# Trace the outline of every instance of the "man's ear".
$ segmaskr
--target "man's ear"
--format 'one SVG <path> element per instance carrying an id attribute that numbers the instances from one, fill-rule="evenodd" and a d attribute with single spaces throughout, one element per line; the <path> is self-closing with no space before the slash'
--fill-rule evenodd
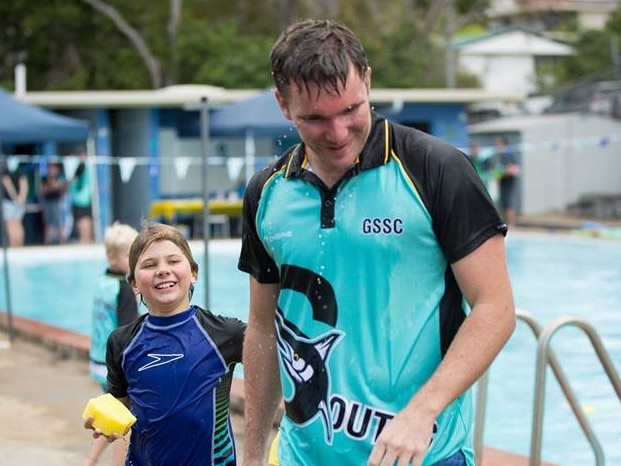
<path id="1" fill-rule="evenodd" d="M 292 120 L 285 97 L 281 94 L 279 90 L 275 90 L 275 96 L 278 103 L 280 109 L 286 119 L 291 120 Z"/>

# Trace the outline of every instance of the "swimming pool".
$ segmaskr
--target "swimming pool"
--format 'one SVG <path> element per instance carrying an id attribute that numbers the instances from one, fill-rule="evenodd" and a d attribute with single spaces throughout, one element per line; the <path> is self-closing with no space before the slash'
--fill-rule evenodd
<path id="1" fill-rule="evenodd" d="M 543 327 L 561 316 L 577 316 L 585 319 L 597 329 L 618 371 L 621 367 L 621 241 L 529 233 L 512 233 L 507 239 L 507 251 L 516 305 L 532 314 Z M 93 287 L 106 265 L 102 246 L 59 246 L 52 248 L 32 247 L 8 250 L 12 307 L 15 314 L 87 334 L 90 326 L 90 298 Z M 487 445 L 525 455 L 529 454 L 531 421 L 535 374 L 536 341 L 525 323 L 519 323 L 516 332 L 491 369 L 484 441 Z M 584 334 L 573 328 L 564 328 L 552 339 L 552 346 L 605 452 L 607 465 L 621 464 L 621 406 Z M 542 458 L 564 466 L 589 466 L 594 464 L 593 455 L 554 378 L 550 375 L 547 379 Z M 209 251 L 210 269 L 211 309 L 245 319 L 247 314 L 247 276 L 235 269 L 240 243 L 236 240 L 216 240 L 211 242 Z M 204 303 L 204 283 L 199 278 L 193 302 Z M 191 243 L 196 259 L 202 264 L 204 247 L 198 243 Z M 6 307 L 3 274 L 0 278 L 0 306 Z"/>

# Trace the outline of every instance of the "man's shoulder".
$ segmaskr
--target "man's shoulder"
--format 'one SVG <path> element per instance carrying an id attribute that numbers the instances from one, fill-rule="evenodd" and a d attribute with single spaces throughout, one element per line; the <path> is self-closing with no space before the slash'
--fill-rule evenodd
<path id="1" fill-rule="evenodd" d="M 440 164 L 451 163 L 457 158 L 467 158 L 463 152 L 445 140 L 416 128 L 396 123 L 391 123 L 391 146 L 394 154 L 408 164 L 415 163 L 423 158 L 428 162 Z"/>

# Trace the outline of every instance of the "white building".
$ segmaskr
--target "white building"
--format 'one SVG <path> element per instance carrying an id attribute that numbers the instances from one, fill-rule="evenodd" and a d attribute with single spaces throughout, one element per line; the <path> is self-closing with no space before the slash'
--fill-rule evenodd
<path id="1" fill-rule="evenodd" d="M 529 95 L 538 91 L 536 79 L 538 67 L 544 63 L 574 54 L 573 48 L 565 44 L 536 35 L 517 28 L 512 28 L 493 32 L 456 43 L 458 67 L 463 70 L 477 77 L 482 88 L 490 92 L 515 92 L 524 95 Z"/>
<path id="2" fill-rule="evenodd" d="M 502 118 L 469 126 L 470 139 L 477 141 L 487 150 L 491 152 L 494 138 L 499 135 L 505 135 L 519 159 L 520 170 L 517 209 L 519 215 L 533 215 L 554 212 L 564 212 L 570 206 L 585 197 L 601 195 L 621 195 L 621 185 L 618 180 L 621 169 L 621 121 L 592 113 L 575 113 L 564 114 L 528 115 Z"/>
<path id="3" fill-rule="evenodd" d="M 494 0 L 487 12 L 487 16 L 493 22 L 504 25 L 525 24 L 532 26 L 539 25 L 542 29 L 546 28 L 546 21 L 554 20 L 554 16 L 559 17 L 574 17 L 582 29 L 602 29 L 611 15 L 619 5 L 619 0 Z"/>

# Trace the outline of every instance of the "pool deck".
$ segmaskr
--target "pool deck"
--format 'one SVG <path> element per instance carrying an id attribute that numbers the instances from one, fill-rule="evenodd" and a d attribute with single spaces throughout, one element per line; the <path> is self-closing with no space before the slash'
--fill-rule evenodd
<path id="1" fill-rule="evenodd" d="M 9 344 L 7 332 L 7 314 L 0 311 L 0 420 L 0 465 L 5 466 L 81 466 L 88 452 L 91 440 L 90 434 L 82 426 L 81 414 L 88 399 L 100 395 L 100 389 L 88 376 L 88 351 L 90 339 L 86 336 L 28 319 L 13 316 L 13 339 Z M 243 381 L 235 379 L 232 389 L 232 416 L 236 443 L 241 456 L 244 437 L 243 407 L 244 403 Z M 488 447 L 484 449 L 481 466 L 528 466 L 528 458 Z M 99 464 L 110 464 L 109 448 L 100 460 Z M 555 466 L 544 462 L 540 466 Z"/>

